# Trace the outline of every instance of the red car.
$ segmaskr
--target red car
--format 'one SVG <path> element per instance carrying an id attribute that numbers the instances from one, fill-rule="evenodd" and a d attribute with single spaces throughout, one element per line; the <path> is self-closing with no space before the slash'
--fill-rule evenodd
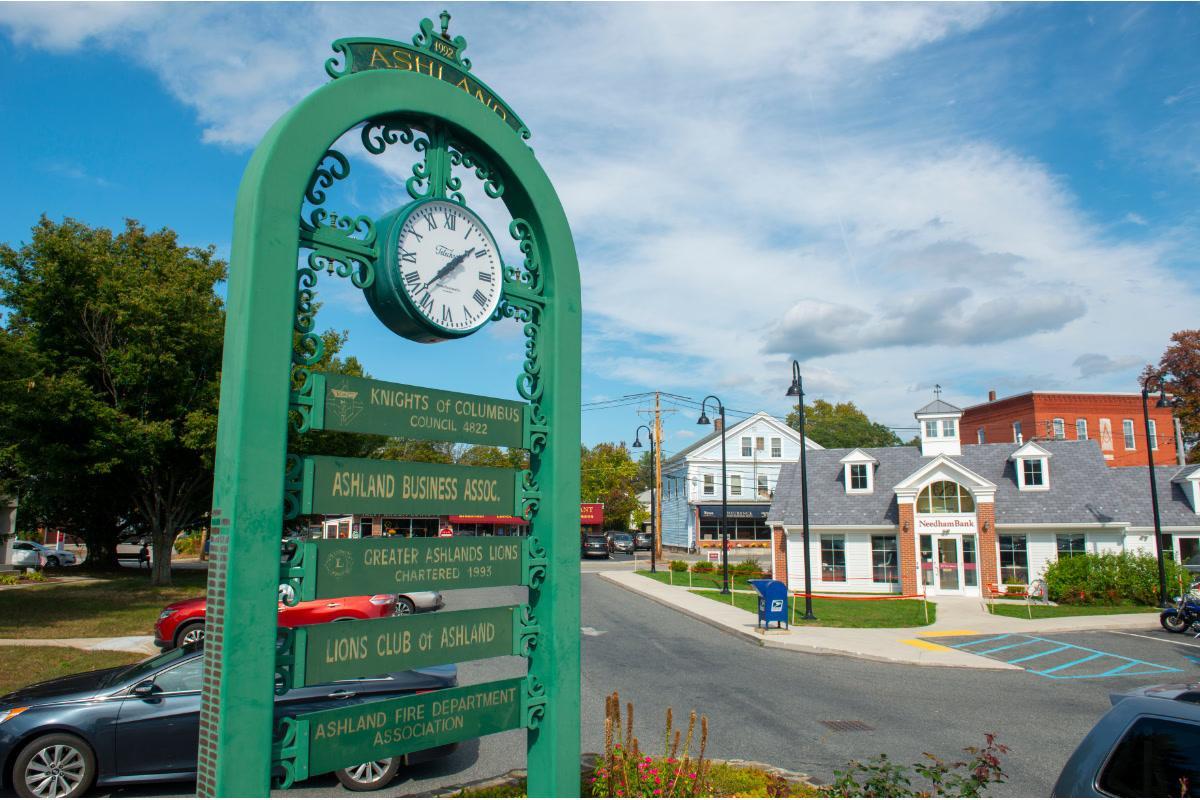
<path id="1" fill-rule="evenodd" d="M 369 596 L 356 596 L 300 602 L 290 608 L 280 601 L 278 619 L 280 627 L 290 627 L 348 620 L 381 618 L 392 616 L 397 609 L 397 597 L 391 593 Z M 164 608 L 155 624 L 155 644 L 164 650 L 201 640 L 204 635 L 206 598 L 200 597 L 174 603 Z"/>

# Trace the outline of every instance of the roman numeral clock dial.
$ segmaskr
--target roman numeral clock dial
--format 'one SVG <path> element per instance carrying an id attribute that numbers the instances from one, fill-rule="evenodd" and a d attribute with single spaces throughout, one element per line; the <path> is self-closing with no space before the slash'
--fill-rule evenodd
<path id="1" fill-rule="evenodd" d="M 416 341 L 433 342 L 469 335 L 483 326 L 498 306 L 502 290 L 502 264 L 495 240 L 482 221 L 471 210 L 452 202 L 438 199 L 418 202 L 392 213 L 379 222 L 379 229 L 387 231 L 383 246 L 382 264 L 373 284 L 365 290 L 368 301 L 378 317 L 394 332 Z"/>

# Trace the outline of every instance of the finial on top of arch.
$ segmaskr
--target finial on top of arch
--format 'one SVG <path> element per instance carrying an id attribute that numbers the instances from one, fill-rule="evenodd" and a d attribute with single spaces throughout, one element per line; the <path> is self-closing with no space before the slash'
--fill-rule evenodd
<path id="1" fill-rule="evenodd" d="M 441 35 L 443 39 L 449 39 L 448 28 L 451 17 L 450 13 L 446 10 L 443 10 L 439 16 L 441 23 Z"/>

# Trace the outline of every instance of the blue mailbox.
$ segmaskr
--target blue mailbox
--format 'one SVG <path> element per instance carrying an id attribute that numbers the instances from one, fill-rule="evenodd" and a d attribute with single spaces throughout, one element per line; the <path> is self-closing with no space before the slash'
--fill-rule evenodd
<path id="1" fill-rule="evenodd" d="M 787 585 L 783 582 L 770 579 L 758 579 L 749 581 L 759 593 L 759 608 L 758 617 L 759 627 L 766 629 L 772 621 L 777 623 L 777 627 L 787 627 L 789 622 L 789 597 Z"/>

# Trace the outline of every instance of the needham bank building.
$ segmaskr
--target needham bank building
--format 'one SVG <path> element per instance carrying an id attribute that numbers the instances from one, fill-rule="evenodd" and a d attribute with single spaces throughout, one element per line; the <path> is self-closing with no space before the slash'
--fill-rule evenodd
<path id="1" fill-rule="evenodd" d="M 1061 555 L 1087 552 L 1154 551 L 1153 519 L 1147 467 L 1109 467 L 1096 440 L 1056 440 L 962 446 L 958 429 L 962 411 L 938 399 L 915 413 L 921 429 L 920 447 L 812 450 L 807 453 L 811 578 L 814 593 L 861 592 L 978 596 L 985 587 L 1026 584 L 1042 576 L 1048 564 Z M 1200 555 L 1200 465 L 1155 467 L 1166 555 L 1186 563 Z M 766 520 L 772 531 L 773 574 L 794 590 L 804 590 L 800 465 L 794 462 L 783 465 Z"/>

